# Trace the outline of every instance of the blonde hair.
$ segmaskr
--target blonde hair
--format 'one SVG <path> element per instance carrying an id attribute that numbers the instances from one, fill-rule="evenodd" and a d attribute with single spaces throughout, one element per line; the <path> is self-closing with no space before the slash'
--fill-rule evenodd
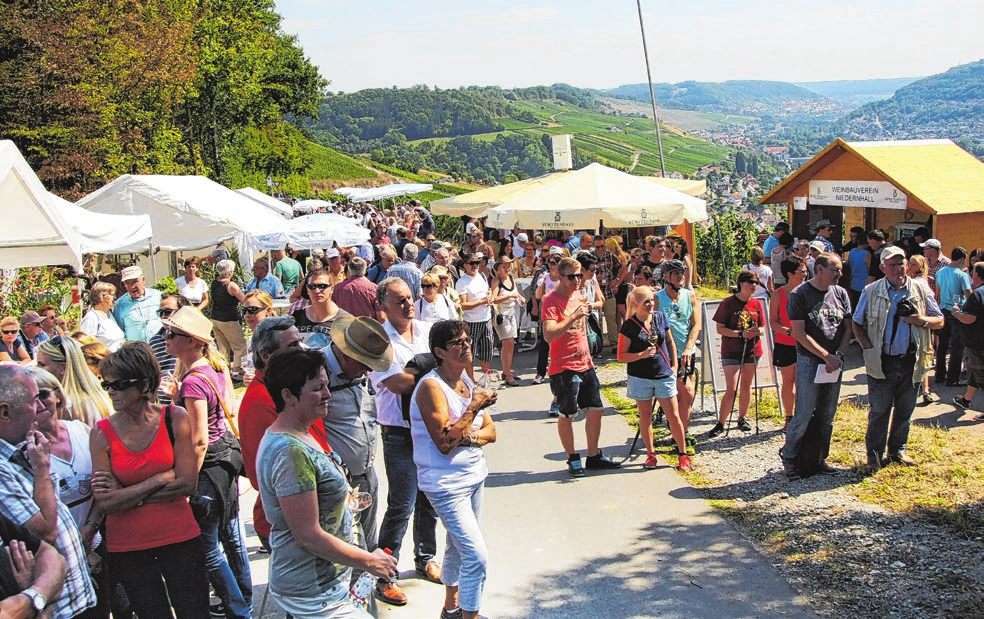
<path id="1" fill-rule="evenodd" d="M 929 268 L 928 262 L 924 256 L 916 254 L 910 258 L 910 262 L 914 262 L 917 266 L 916 277 L 927 277 Z"/>
<path id="2" fill-rule="evenodd" d="M 626 301 L 627 312 L 626 316 L 634 316 L 641 305 L 648 299 L 655 299 L 653 289 L 647 286 L 636 286 L 629 294 Z"/>
<path id="3" fill-rule="evenodd" d="M 72 333 L 70 337 L 80 344 L 87 365 L 94 376 L 101 379 L 101 374 L 99 370 L 99 366 L 102 360 L 109 356 L 110 350 L 101 342 L 90 335 L 80 331 Z"/>
<path id="4" fill-rule="evenodd" d="M 622 247 L 622 238 L 618 236 L 614 236 L 608 238 L 604 241 L 607 251 L 617 256 L 624 264 L 628 258 Z"/>
<path id="5" fill-rule="evenodd" d="M 82 349 L 78 342 L 69 337 L 58 337 L 44 341 L 38 349 L 55 362 L 65 365 L 65 373 L 61 383 L 70 406 L 71 418 L 82 421 L 91 427 L 100 419 L 105 419 L 114 413 L 113 405 L 88 366 Z"/>
<path id="6" fill-rule="evenodd" d="M 35 380 L 40 389 L 50 389 L 56 396 L 57 419 L 62 420 L 68 420 L 72 419 L 68 407 L 68 401 L 62 385 L 54 375 L 40 367 L 34 366 L 29 366 L 25 368 Z"/>
<path id="7" fill-rule="evenodd" d="M 273 303 L 272 297 L 264 290 L 255 289 L 248 292 L 244 295 L 243 304 L 248 300 L 253 298 L 257 299 L 262 306 L 268 308 L 272 307 Z"/>
<path id="8" fill-rule="evenodd" d="M 104 296 L 108 295 L 112 298 L 114 298 L 116 294 L 116 287 L 110 283 L 99 281 L 94 283 L 89 293 L 88 299 L 90 307 L 95 307 L 101 300 Z"/>
<path id="9" fill-rule="evenodd" d="M 431 284 L 435 286 L 439 287 L 440 285 L 439 277 L 433 273 L 425 273 L 421 279 L 421 284 Z"/>
<path id="10" fill-rule="evenodd" d="M 763 248 L 758 246 L 754 246 L 751 248 L 750 259 L 751 263 L 755 266 L 760 266 L 764 260 L 765 256 Z"/>
<path id="11" fill-rule="evenodd" d="M 20 326 L 17 318 L 13 316 L 4 316 L 0 321 L 0 328 L 9 326 L 13 326 L 19 329 Z"/>

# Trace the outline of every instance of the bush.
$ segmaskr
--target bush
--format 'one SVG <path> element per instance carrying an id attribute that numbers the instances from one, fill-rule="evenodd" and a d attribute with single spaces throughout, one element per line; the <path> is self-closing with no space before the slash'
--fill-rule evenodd
<path id="1" fill-rule="evenodd" d="M 750 262 L 750 249 L 757 243 L 758 233 L 753 221 L 739 217 L 732 213 L 725 213 L 711 217 L 711 226 L 707 229 L 700 225 L 695 226 L 695 252 L 696 269 L 704 284 L 724 288 L 726 284 L 725 272 L 731 285 L 736 281 L 742 267 Z M 724 254 L 724 261 L 722 264 L 722 246 Z M 720 232 L 720 244 L 718 234 Z"/>
<path id="2" fill-rule="evenodd" d="M 59 314 L 65 318 L 71 328 L 75 329 L 81 317 L 81 309 L 78 304 L 72 305 L 73 297 L 72 287 L 75 281 L 68 269 L 53 267 L 31 267 L 17 269 L 15 277 L 3 283 L 0 287 L 0 315 L 19 317 L 24 313 L 49 304 L 59 308 Z"/>

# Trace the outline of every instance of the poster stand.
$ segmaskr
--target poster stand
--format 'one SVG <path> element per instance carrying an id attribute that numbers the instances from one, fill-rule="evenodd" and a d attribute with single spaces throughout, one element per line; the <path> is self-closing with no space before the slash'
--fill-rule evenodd
<path id="1" fill-rule="evenodd" d="M 699 387 L 701 394 L 701 408 L 704 408 L 704 387 L 706 383 L 712 386 L 715 414 L 719 414 L 719 405 L 718 394 L 726 391 L 723 368 L 720 362 L 722 336 L 718 334 L 712 318 L 721 302 L 720 300 L 707 300 L 701 304 L 703 327 L 701 353 L 701 367 Z M 775 388 L 780 410 L 783 414 L 777 373 L 773 361 L 773 334 L 771 329 L 767 327 L 762 341 L 763 353 L 756 366 L 757 386 L 755 393 L 757 407 L 761 389 Z M 718 359 L 718 364 L 712 361 Z"/>

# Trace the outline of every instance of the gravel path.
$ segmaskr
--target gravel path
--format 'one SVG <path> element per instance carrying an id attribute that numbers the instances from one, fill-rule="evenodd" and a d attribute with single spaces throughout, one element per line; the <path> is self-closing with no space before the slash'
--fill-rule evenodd
<path id="1" fill-rule="evenodd" d="M 955 538 L 950 530 L 863 502 L 846 489 L 862 479 L 848 468 L 837 474 L 790 482 L 784 477 L 777 452 L 784 442 L 780 424 L 763 420 L 760 434 L 732 431 L 730 436 L 707 440 L 702 437 L 714 423 L 713 398 L 707 397 L 702 411 L 697 396 L 691 429 L 699 439 L 695 478 L 702 491 L 737 528 L 780 571 L 800 594 L 807 596 L 819 615 L 835 617 L 984 617 L 984 546 L 980 537 L 970 540 Z M 598 370 L 601 384 L 618 385 L 617 390 L 624 397 L 624 368 L 610 367 Z"/>

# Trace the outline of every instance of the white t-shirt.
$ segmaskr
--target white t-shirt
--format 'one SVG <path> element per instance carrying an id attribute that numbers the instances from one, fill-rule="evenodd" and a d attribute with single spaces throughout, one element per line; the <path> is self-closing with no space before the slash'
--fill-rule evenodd
<path id="1" fill-rule="evenodd" d="M 389 369 L 382 372 L 371 372 L 369 376 L 376 394 L 377 420 L 380 425 L 407 427 L 407 422 L 403 419 L 402 410 L 402 394 L 395 394 L 388 390 L 383 382 L 390 377 L 403 372 L 407 362 L 417 354 L 430 352 L 429 342 L 430 324 L 414 318 L 412 322 L 412 331 L 413 343 L 408 342 L 398 334 L 388 319 L 383 325 L 392 345 L 393 353 L 393 360 Z"/>
<path id="2" fill-rule="evenodd" d="M 758 285 L 753 296 L 760 299 L 764 299 L 768 300 L 769 296 L 766 285 L 769 279 L 773 278 L 773 269 L 765 265 L 756 266 L 750 263 L 744 266 L 744 270 L 750 270 L 756 273 L 759 279 L 762 283 Z"/>
<path id="3" fill-rule="evenodd" d="M 105 315 L 93 309 L 89 309 L 79 324 L 79 329 L 83 332 L 94 337 L 102 343 L 112 352 L 116 352 L 126 340 L 125 334 L 111 314 Z"/>
<path id="4" fill-rule="evenodd" d="M 429 323 L 433 323 L 444 320 L 458 320 L 457 312 L 453 304 L 449 298 L 442 294 L 438 294 L 432 304 L 422 297 L 415 302 L 416 315 L 416 319 Z"/>
<path id="5" fill-rule="evenodd" d="M 488 284 L 483 275 L 477 274 L 474 276 L 462 275 L 455 285 L 456 291 L 462 296 L 462 300 L 468 302 L 473 302 L 487 297 L 490 290 Z M 491 320 L 492 314 L 492 308 L 488 305 L 481 305 L 472 309 L 463 311 L 465 322 L 481 322 Z M 467 293 L 468 297 L 464 298 Z"/>
<path id="6" fill-rule="evenodd" d="M 204 294 L 208 292 L 209 288 L 205 281 L 200 278 L 196 278 L 194 284 L 189 284 L 186 280 L 184 276 L 175 280 L 179 294 L 189 300 L 192 304 L 196 305 L 202 302 Z"/>

